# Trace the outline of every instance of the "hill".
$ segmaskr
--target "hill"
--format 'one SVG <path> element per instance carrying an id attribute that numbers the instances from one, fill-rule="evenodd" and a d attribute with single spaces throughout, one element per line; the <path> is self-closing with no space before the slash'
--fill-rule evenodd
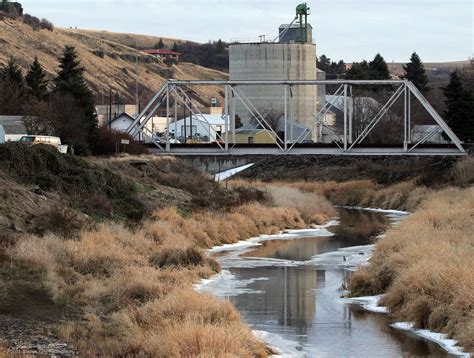
<path id="1" fill-rule="evenodd" d="M 52 32 L 45 29 L 35 30 L 20 19 L 16 20 L 5 18 L 0 20 L 0 64 L 6 63 L 10 56 L 15 57 L 25 72 L 36 55 L 45 68 L 50 78 L 54 77 L 58 67 L 58 59 L 65 45 L 71 45 L 75 46 L 85 70 L 86 79 L 96 95 L 97 103 L 103 103 L 111 90 L 128 102 L 133 102 L 135 87 L 135 75 L 137 51 L 129 45 L 138 39 L 140 47 L 149 47 L 159 39 L 150 36 L 55 28 Z M 225 79 L 229 76 L 222 72 L 187 63 L 181 63 L 169 67 L 150 56 L 138 51 L 139 65 L 139 92 L 142 105 L 150 98 L 168 78 L 181 79 Z M 208 103 L 210 97 L 221 97 L 219 87 L 195 87 L 200 102 Z M 166 44 L 175 41 L 171 39 L 162 39 Z"/>
<path id="2" fill-rule="evenodd" d="M 466 60 L 467 61 L 461 61 L 439 62 L 425 62 L 424 64 L 426 71 L 449 70 L 459 69 L 470 65 L 470 61 Z M 406 63 L 398 63 L 392 62 L 394 63 L 388 63 L 388 67 L 393 74 L 400 75 L 404 73 L 403 66 Z"/>
<path id="3" fill-rule="evenodd" d="M 63 31 L 91 36 L 132 48 L 147 49 L 153 48 L 158 43 L 161 38 L 166 48 L 171 48 L 175 42 L 178 44 L 189 42 L 181 39 L 169 38 L 147 35 L 128 33 L 111 32 L 104 30 L 78 29 L 68 28 L 70 29 L 63 29 Z"/>

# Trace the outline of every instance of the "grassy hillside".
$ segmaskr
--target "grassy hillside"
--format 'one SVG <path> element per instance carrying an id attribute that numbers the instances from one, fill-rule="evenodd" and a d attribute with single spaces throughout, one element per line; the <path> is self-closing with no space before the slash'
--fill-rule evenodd
<path id="1" fill-rule="evenodd" d="M 112 32 L 103 30 L 77 29 L 71 29 L 62 29 L 62 31 L 79 34 L 87 35 L 129 47 L 134 48 L 138 46 L 138 48 L 153 48 L 159 41 L 161 39 L 167 48 L 171 48 L 175 42 L 179 44 L 187 41 L 173 38 L 166 38 L 157 36 L 127 33 Z"/>
<path id="2" fill-rule="evenodd" d="M 469 66 L 471 62 L 467 60 L 465 61 L 438 62 L 424 63 L 425 69 L 428 73 L 428 74 L 433 73 L 440 72 L 447 72 L 452 71 L 456 69 L 461 69 Z M 404 74 L 403 65 L 406 63 L 388 63 L 388 66 L 391 73 L 395 75 L 400 76 Z"/>
<path id="3" fill-rule="evenodd" d="M 103 97 L 108 95 L 110 90 L 114 91 L 127 101 L 133 101 L 135 85 L 135 57 L 137 53 L 135 49 L 128 46 L 136 38 L 140 39 L 139 45 L 151 45 L 156 39 L 152 37 L 121 34 L 105 33 L 95 32 L 66 29 L 42 30 L 36 31 L 31 27 L 20 20 L 4 19 L 0 20 L 0 64 L 6 63 L 10 56 L 15 57 L 25 72 L 36 55 L 51 79 L 58 69 L 58 59 L 65 45 L 71 45 L 75 46 L 86 70 L 85 75 L 90 86 L 97 96 L 97 102 L 100 103 Z M 171 68 L 156 61 L 153 57 L 139 52 L 139 77 L 141 102 L 145 103 L 159 88 L 168 77 L 176 79 L 227 79 L 227 74 L 192 64 L 182 63 Z M 197 94 L 203 102 L 208 102 L 211 97 L 221 97 L 218 87 L 195 87 Z M 165 39 L 165 43 L 173 41 Z"/>

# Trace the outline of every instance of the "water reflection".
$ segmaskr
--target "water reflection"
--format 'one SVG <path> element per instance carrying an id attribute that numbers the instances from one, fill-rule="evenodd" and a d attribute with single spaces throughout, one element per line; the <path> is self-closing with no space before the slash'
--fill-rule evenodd
<path id="1" fill-rule="evenodd" d="M 339 298 L 342 293 L 341 287 L 351 273 L 339 267 L 327 268 L 309 265 L 292 267 L 272 267 L 270 263 L 267 267 L 233 268 L 230 261 L 224 261 L 227 268 L 238 280 L 251 282 L 248 291 L 229 297 L 254 329 L 274 333 L 284 338 L 285 342 L 278 347 L 301 356 L 322 357 L 376 357 L 429 356 L 434 355 L 442 357 L 448 355 L 435 345 L 391 328 L 389 316 L 365 312 L 359 306 L 343 304 Z M 314 255 L 333 251 L 345 247 L 370 244 L 376 235 L 388 227 L 389 221 L 386 216 L 377 213 L 340 209 L 340 224 L 330 229 L 336 236 L 285 240 L 264 241 L 261 246 L 243 255 L 250 257 L 262 257 L 296 261 L 307 261 Z M 264 280 L 252 281 L 256 278 L 267 278 Z"/>
<path id="2" fill-rule="evenodd" d="M 374 237 L 385 229 L 389 225 L 389 220 L 386 216 L 372 212 L 365 212 L 357 210 L 340 209 L 340 220 L 341 224 L 328 229 L 336 235 L 332 237 L 310 237 L 293 240 L 281 241 L 283 240 L 266 241 L 262 242 L 262 246 L 244 255 L 247 257 L 260 257 L 275 258 L 287 260 L 304 261 L 308 260 L 315 255 L 335 251 L 341 248 L 355 246 L 371 244 Z"/>

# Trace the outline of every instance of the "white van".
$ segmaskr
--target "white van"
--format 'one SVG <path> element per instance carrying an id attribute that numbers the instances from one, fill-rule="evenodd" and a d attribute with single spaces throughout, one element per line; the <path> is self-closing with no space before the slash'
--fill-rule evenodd
<path id="1" fill-rule="evenodd" d="M 62 154 L 67 153 L 68 146 L 66 145 L 62 145 L 59 137 L 52 136 L 36 135 L 26 135 L 28 136 L 24 136 L 18 141 L 20 142 L 31 145 L 41 144 L 45 144 L 50 145 L 56 147 Z"/>

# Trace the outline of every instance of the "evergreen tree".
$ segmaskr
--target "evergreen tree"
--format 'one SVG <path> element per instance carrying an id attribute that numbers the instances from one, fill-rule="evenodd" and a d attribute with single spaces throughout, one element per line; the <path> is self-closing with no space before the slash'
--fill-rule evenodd
<path id="1" fill-rule="evenodd" d="M 217 54 L 221 54 L 225 53 L 225 44 L 221 41 L 223 40 L 219 39 L 216 45 L 216 52 Z"/>
<path id="2" fill-rule="evenodd" d="M 317 67 L 323 71 L 328 72 L 331 62 L 330 58 L 323 54 L 317 60 Z"/>
<path id="3" fill-rule="evenodd" d="M 411 56 L 409 63 L 403 66 L 405 73 L 404 78 L 410 81 L 423 93 L 427 93 L 429 90 L 428 83 L 428 79 L 426 75 L 424 66 L 420 58 L 415 51 Z"/>
<path id="4" fill-rule="evenodd" d="M 46 74 L 37 57 L 36 56 L 34 61 L 31 65 L 29 70 L 25 78 L 28 89 L 30 94 L 37 99 L 41 101 L 45 99 L 48 93 L 48 82 L 46 78 Z"/>
<path id="5" fill-rule="evenodd" d="M 24 85 L 24 80 L 22 72 L 16 61 L 13 57 L 10 57 L 10 58 L 7 64 L 0 69 L 0 75 L 2 79 L 8 82 L 17 86 L 18 86 L 18 88 L 22 89 Z"/>
<path id="6" fill-rule="evenodd" d="M 77 148 L 81 151 L 87 152 L 87 149 L 94 150 L 99 140 L 99 135 L 97 117 L 95 112 L 94 97 L 84 78 L 84 69 L 80 64 L 76 50 L 73 46 L 65 46 L 62 57 L 60 59 L 60 69 L 55 80 L 55 91 L 59 94 L 72 97 L 83 111 L 88 130 L 87 136 L 88 140 L 86 148 Z"/>
<path id="7" fill-rule="evenodd" d="M 346 74 L 347 74 L 346 78 L 350 80 L 366 80 L 371 79 L 371 71 L 369 65 L 369 63 L 365 60 L 361 61 L 363 62 L 357 62 L 353 63 L 351 67 L 347 70 Z"/>
<path id="8" fill-rule="evenodd" d="M 331 61 L 331 59 L 324 55 L 321 55 L 317 61 L 317 68 L 325 72 L 326 72 L 326 79 L 335 79 L 344 77 L 346 71 L 346 67 L 345 62 L 341 60 L 338 62 Z"/>
<path id="9" fill-rule="evenodd" d="M 387 64 L 384 59 L 380 54 L 377 54 L 371 62 L 370 61 L 368 65 L 370 72 L 370 79 L 377 80 L 383 80 L 390 79 L 390 73 Z"/>
<path id="10" fill-rule="evenodd" d="M 176 42 L 173 43 L 172 51 L 177 52 L 179 52 L 179 50 L 178 46 Z"/>
<path id="11" fill-rule="evenodd" d="M 456 71 L 451 74 L 450 79 L 450 83 L 442 89 L 445 97 L 446 110 L 444 114 L 446 122 L 461 140 L 468 141 L 474 141 L 474 98 L 473 94 L 466 90 L 464 88 L 460 77 Z"/>
<path id="12" fill-rule="evenodd" d="M 164 49 L 165 47 L 165 45 L 162 39 L 160 38 L 159 42 L 155 44 L 154 48 L 157 49 Z"/>

